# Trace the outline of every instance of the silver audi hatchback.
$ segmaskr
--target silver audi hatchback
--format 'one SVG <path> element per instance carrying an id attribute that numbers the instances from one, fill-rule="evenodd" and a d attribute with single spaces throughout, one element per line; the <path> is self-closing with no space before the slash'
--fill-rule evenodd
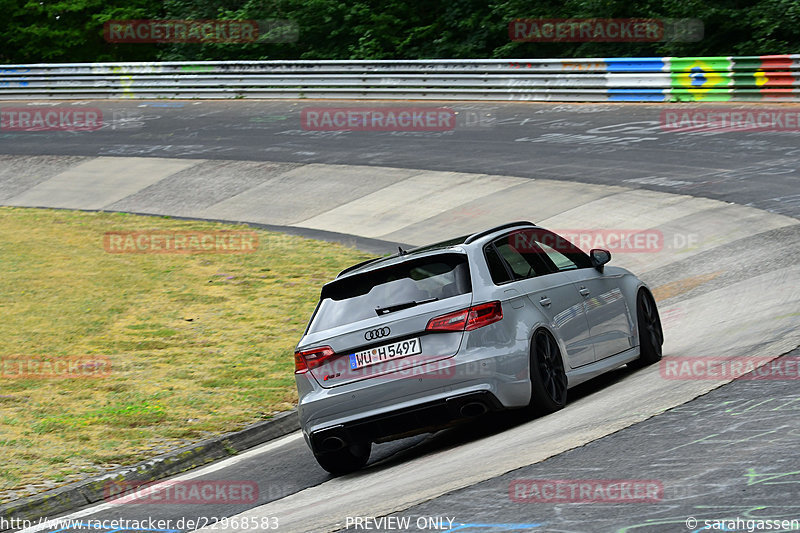
<path id="1" fill-rule="evenodd" d="M 303 434 L 320 466 L 336 475 L 356 470 L 367 463 L 372 444 L 436 430 L 494 410 L 525 408 L 533 414 L 548 414 L 566 405 L 567 389 L 626 363 L 637 368 L 660 360 L 663 335 L 655 300 L 646 284 L 624 268 L 608 266 L 610 252 L 594 248 L 588 255 L 562 237 L 529 222 L 513 222 L 478 233 L 368 261 L 348 268 L 322 287 L 320 299 L 295 353 L 295 374 L 299 395 L 299 415 Z"/>

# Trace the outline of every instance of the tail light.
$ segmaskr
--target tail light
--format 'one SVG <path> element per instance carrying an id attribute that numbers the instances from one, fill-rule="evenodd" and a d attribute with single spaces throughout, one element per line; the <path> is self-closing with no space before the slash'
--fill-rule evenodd
<path id="1" fill-rule="evenodd" d="M 295 374 L 302 374 L 323 364 L 328 359 L 334 356 L 335 354 L 331 347 L 325 346 L 303 351 L 295 352 Z"/>
<path id="2" fill-rule="evenodd" d="M 429 321 L 426 327 L 426 331 L 470 331 L 496 322 L 503 319 L 501 303 L 497 301 L 487 303 L 474 306 L 433 318 Z"/>

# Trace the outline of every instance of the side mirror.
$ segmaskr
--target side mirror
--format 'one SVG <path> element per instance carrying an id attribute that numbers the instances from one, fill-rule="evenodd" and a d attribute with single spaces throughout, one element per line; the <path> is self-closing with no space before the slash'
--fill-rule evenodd
<path id="1" fill-rule="evenodd" d="M 603 266 L 610 261 L 611 255 L 609 251 L 604 249 L 592 249 L 590 252 L 590 256 L 591 262 L 593 267 L 602 272 Z"/>

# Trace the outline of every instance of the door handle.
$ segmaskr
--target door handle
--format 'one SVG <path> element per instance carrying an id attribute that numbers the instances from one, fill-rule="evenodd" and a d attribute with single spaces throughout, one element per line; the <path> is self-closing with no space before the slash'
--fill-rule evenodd
<path id="1" fill-rule="evenodd" d="M 542 297 L 540 300 L 540 304 L 545 307 L 549 307 L 551 304 L 551 299 L 547 297 Z"/>
<path id="2" fill-rule="evenodd" d="M 585 297 L 589 296 L 590 292 L 589 290 L 584 287 L 582 287 L 579 289 L 579 293 L 583 296 Z"/>

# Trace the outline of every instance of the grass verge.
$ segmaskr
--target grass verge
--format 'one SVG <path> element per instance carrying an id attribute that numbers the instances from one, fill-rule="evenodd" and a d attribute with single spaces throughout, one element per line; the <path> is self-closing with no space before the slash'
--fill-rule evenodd
<path id="1" fill-rule="evenodd" d="M 65 358 L 108 359 L 111 372 L 90 378 L 14 376 L 8 365 L 0 379 L 0 503 L 139 460 L 217 433 L 234 430 L 292 407 L 296 402 L 293 374 L 293 350 L 314 307 L 321 285 L 343 268 L 368 257 L 365 253 L 339 245 L 259 230 L 256 252 L 245 254 L 114 254 L 104 251 L 103 236 L 108 231 L 192 231 L 251 230 L 231 225 L 119 214 L 0 207 L 0 364 L 23 360 L 54 361 Z"/>

